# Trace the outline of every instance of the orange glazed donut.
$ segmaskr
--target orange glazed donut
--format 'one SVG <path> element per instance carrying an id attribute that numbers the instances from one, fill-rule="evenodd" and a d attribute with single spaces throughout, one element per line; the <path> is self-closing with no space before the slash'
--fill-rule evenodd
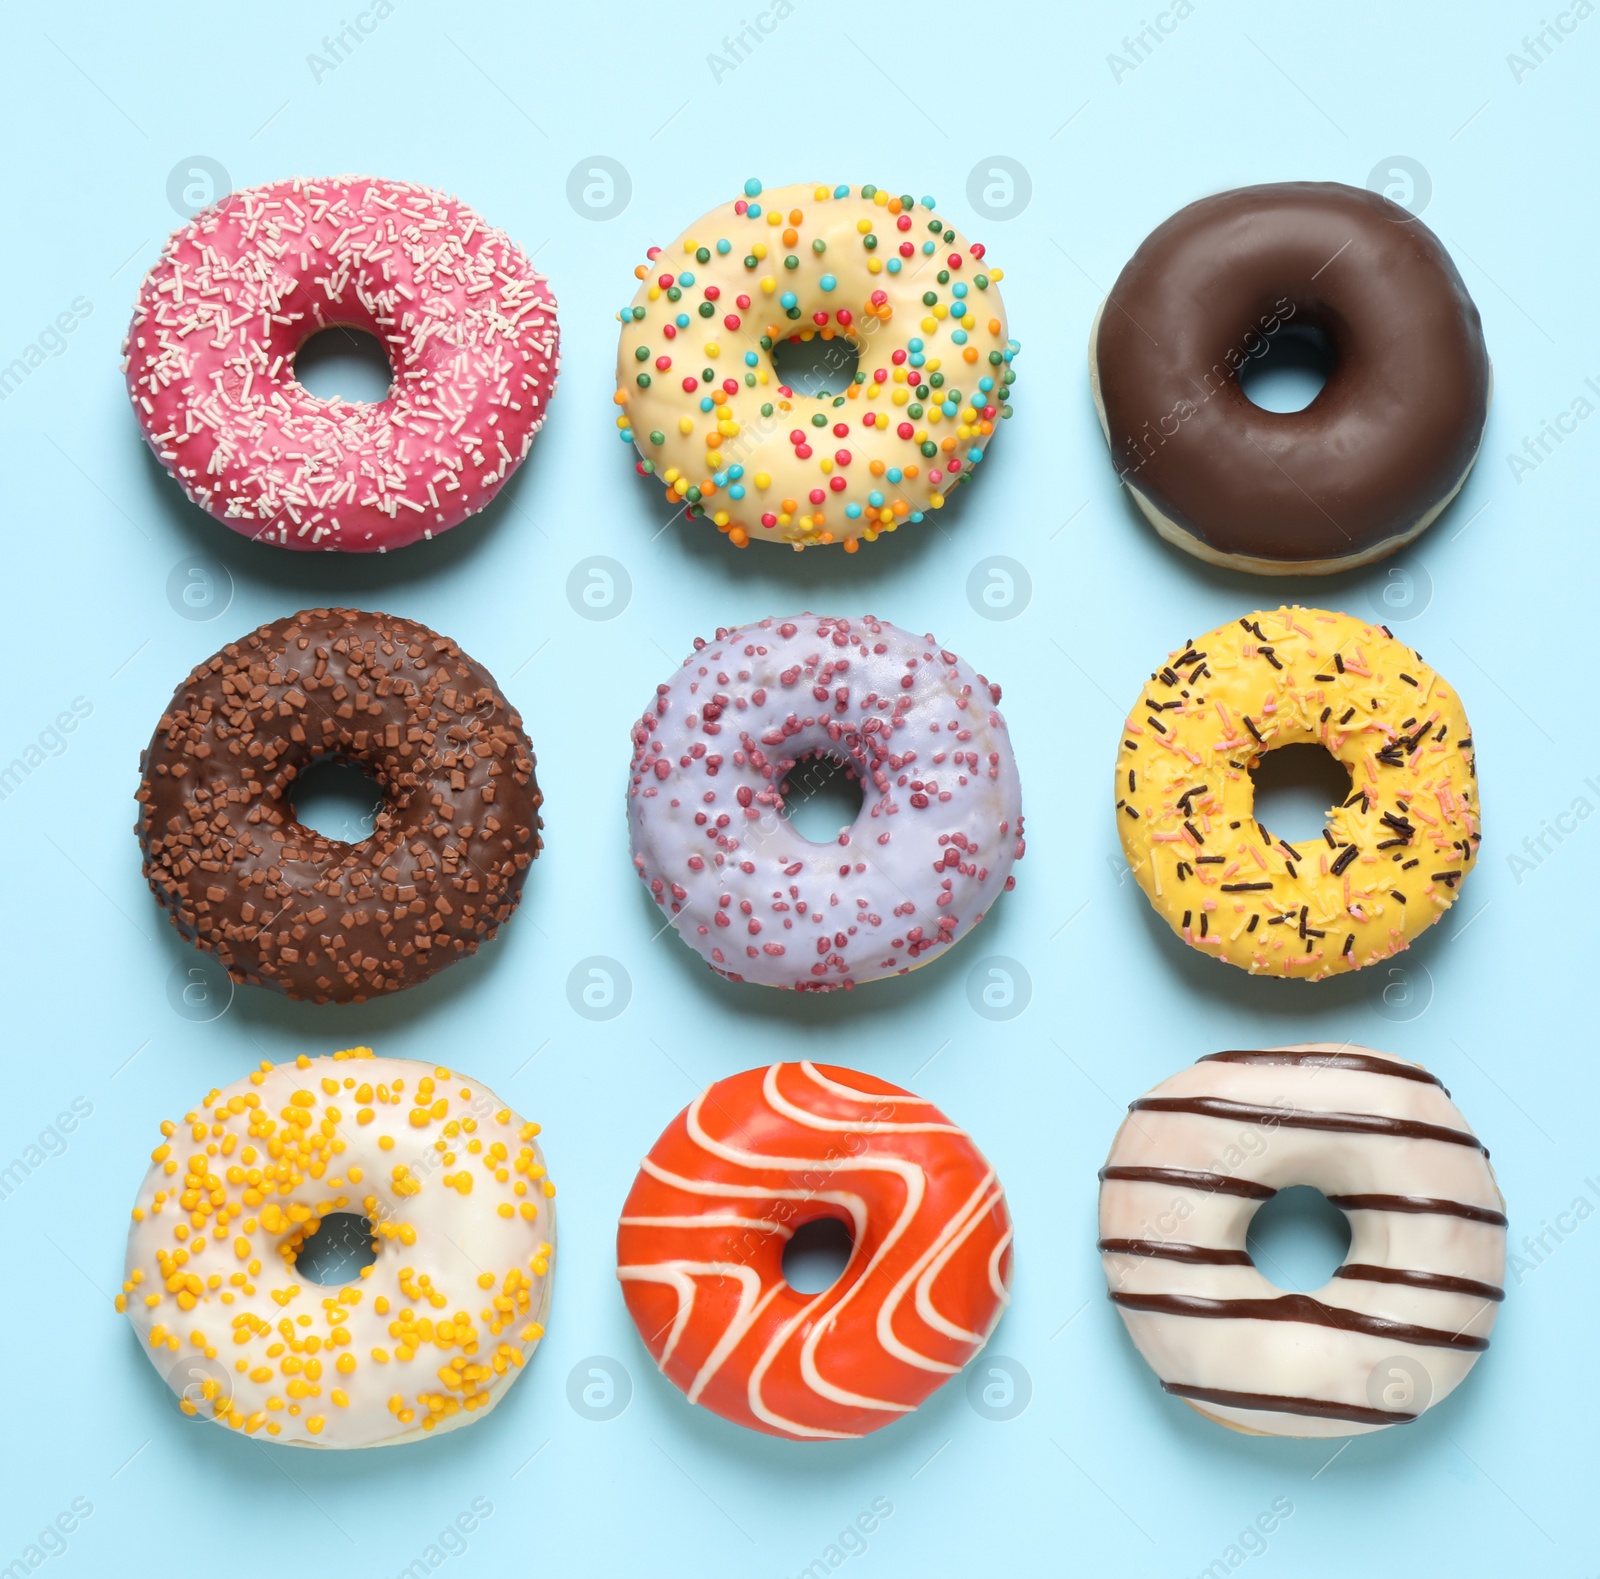
<path id="1" fill-rule="evenodd" d="M 927 1101 L 858 1071 L 802 1062 L 749 1070 L 713 1084 L 670 1124 L 642 1164 L 618 1224 L 618 1274 L 630 1312 L 659 1369 L 690 1398 L 732 1422 L 774 1435 L 805 1440 L 860 1437 L 911 1411 L 977 1354 L 1008 1303 L 1012 1231 L 1003 1188 L 972 1140 Z M 783 1248 L 798 1228 L 823 1218 L 842 1222 L 852 1233 L 851 1255 L 840 1277 L 820 1294 L 800 1294 L 782 1276 Z"/>

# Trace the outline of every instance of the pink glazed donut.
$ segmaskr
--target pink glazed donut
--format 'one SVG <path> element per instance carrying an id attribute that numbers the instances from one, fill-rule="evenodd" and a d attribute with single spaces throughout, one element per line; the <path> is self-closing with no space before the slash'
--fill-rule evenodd
<path id="1" fill-rule="evenodd" d="M 703 640 L 635 726 L 628 810 L 635 868 L 684 941 L 727 979 L 801 991 L 827 991 L 910 971 L 965 935 L 1014 881 L 1010 867 L 1024 852 L 1020 783 L 995 686 L 935 641 L 868 616 L 854 620 L 808 615 L 770 618 Z M 786 780 L 806 758 L 833 758 L 864 786 L 863 805 L 855 823 L 826 844 L 805 839 L 784 816 Z"/>
<path id="2" fill-rule="evenodd" d="M 194 502 L 241 535 L 295 549 L 383 552 L 444 532 L 483 508 L 526 455 L 547 411 L 559 367 L 556 307 L 546 282 L 512 241 L 458 201 L 427 187 L 360 177 L 295 179 L 234 192 L 173 235 L 141 287 L 124 350 L 128 389 L 149 446 Z M 293 378 L 296 351 L 317 330 L 338 325 L 369 331 L 385 346 L 395 375 L 389 395 L 374 404 L 315 397 Z"/>

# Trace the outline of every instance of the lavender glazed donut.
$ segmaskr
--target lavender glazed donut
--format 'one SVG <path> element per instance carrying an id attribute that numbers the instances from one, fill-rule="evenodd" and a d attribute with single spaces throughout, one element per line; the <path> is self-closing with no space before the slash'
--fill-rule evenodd
<path id="1" fill-rule="evenodd" d="M 680 935 L 723 977 L 793 990 L 826 991 L 907 972 L 962 938 L 1013 883 L 1010 867 L 1024 852 L 1020 783 L 999 702 L 1001 690 L 929 636 L 919 637 L 870 616 L 851 620 L 806 614 L 719 631 L 712 643 L 702 641 L 634 727 L 628 814 L 635 868 Z M 799 761 L 815 757 L 835 759 L 862 782 L 866 797 L 855 823 L 826 844 L 805 839 L 785 817 L 785 778 Z"/>

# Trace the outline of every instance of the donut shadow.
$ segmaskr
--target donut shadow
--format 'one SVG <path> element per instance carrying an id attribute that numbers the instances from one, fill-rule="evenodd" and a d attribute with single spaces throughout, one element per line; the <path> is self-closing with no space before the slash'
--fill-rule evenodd
<path id="1" fill-rule="evenodd" d="M 318 1003 L 292 998 L 272 987 L 234 982 L 229 1004 L 211 1023 L 232 1021 L 264 1056 L 268 1050 L 255 1038 L 263 1034 L 319 1044 L 312 1055 L 332 1052 L 335 1047 L 379 1045 L 388 1033 L 419 1025 L 443 1014 L 460 1013 L 459 1002 L 466 994 L 486 991 L 487 975 L 500 969 L 504 938 L 498 936 L 482 944 L 475 953 L 452 961 L 422 982 L 358 1003 Z M 222 968 L 215 955 L 186 941 L 160 910 L 161 933 L 157 946 L 165 954 L 164 976 L 181 965 L 205 961 L 220 977 Z M 518 917 L 514 914 L 503 927 L 515 927 Z"/>
<path id="2" fill-rule="evenodd" d="M 775 1486 L 804 1479 L 808 1491 L 845 1494 L 867 1470 L 898 1477 L 925 1464 L 940 1447 L 962 1434 L 965 1423 L 960 1417 L 967 1368 L 948 1379 L 911 1412 L 858 1439 L 802 1441 L 774 1435 L 727 1420 L 702 1405 L 690 1404 L 680 1389 L 657 1369 L 641 1339 L 629 1351 L 640 1361 L 633 1369 L 636 1387 L 651 1390 L 653 1405 L 664 1413 L 675 1438 L 691 1442 L 697 1454 L 726 1465 L 730 1472 L 741 1472 L 752 1465 Z M 984 1350 L 968 1364 L 980 1363 Z"/>
<path id="3" fill-rule="evenodd" d="M 446 576 L 505 530 L 514 516 L 544 535 L 532 514 L 517 497 L 541 450 L 538 442 L 483 510 L 434 538 L 384 553 L 320 552 L 288 549 L 244 536 L 193 503 L 149 447 L 141 440 L 150 503 L 195 552 L 220 562 L 234 579 L 270 588 L 292 598 L 295 608 L 328 606 L 340 602 L 370 609 L 372 596 Z"/>
<path id="4" fill-rule="evenodd" d="M 1402 1474 L 1408 1463 L 1434 1462 L 1445 1448 L 1455 1448 L 1458 1431 L 1473 1435 L 1490 1424 L 1485 1416 L 1496 1408 L 1481 1370 L 1494 1362 L 1492 1345 L 1449 1396 L 1411 1422 L 1356 1436 L 1291 1438 L 1252 1434 L 1219 1425 L 1176 1396 L 1165 1393 L 1108 1299 L 1100 1319 L 1116 1329 L 1096 1345 L 1096 1364 L 1110 1359 L 1116 1368 L 1115 1385 L 1127 1394 L 1140 1414 L 1139 1427 L 1171 1434 L 1181 1451 L 1198 1457 L 1225 1453 L 1237 1464 L 1290 1461 L 1303 1465 L 1315 1477 L 1339 1451 L 1346 1474 L 1354 1466 L 1377 1485 Z M 1503 1313 L 1496 1323 L 1496 1338 L 1504 1322 Z"/>
<path id="5" fill-rule="evenodd" d="M 940 990 L 939 978 L 928 979 L 927 972 L 948 973 L 948 959 L 985 926 L 996 910 L 994 904 L 983 922 L 935 959 L 906 973 L 842 989 L 814 993 L 780 989 L 746 981 L 731 981 L 709 967 L 695 950 L 664 923 L 663 913 L 641 882 L 638 897 L 655 936 L 650 947 L 667 949 L 673 970 L 694 990 L 707 995 L 731 1013 L 803 1028 L 834 1028 L 858 1024 L 874 1016 L 903 1014 L 917 995 Z M 975 950 L 960 956 L 974 962 L 982 953 Z"/>
<path id="6" fill-rule="evenodd" d="M 1104 1316 L 1118 1328 L 1114 1342 L 1119 1387 L 1129 1390 L 1140 1416 L 1139 1427 L 1166 1433 L 1192 1461 L 1225 1455 L 1234 1466 L 1295 1464 L 1315 1477 L 1340 1454 L 1344 1474 L 1355 1469 L 1374 1483 L 1388 1483 L 1403 1475 L 1407 1466 L 1436 1460 L 1444 1448 L 1454 1447 L 1456 1432 L 1474 1432 L 1489 1404 L 1475 1374 L 1466 1376 L 1450 1396 L 1411 1422 L 1360 1435 L 1298 1438 L 1245 1433 L 1217 1424 L 1176 1396 L 1166 1394 L 1108 1302 Z"/>
<path id="7" fill-rule="evenodd" d="M 1249 1017 L 1303 1018 L 1309 1009 L 1345 1012 L 1370 1008 L 1388 982 L 1383 965 L 1399 961 L 1406 967 L 1428 968 L 1440 943 L 1443 917 L 1392 959 L 1317 981 L 1253 974 L 1183 942 L 1137 888 L 1129 903 L 1137 903 L 1150 946 L 1181 979 L 1185 988 Z"/>
<path id="8" fill-rule="evenodd" d="M 136 1388 L 150 1409 L 150 1431 L 162 1430 L 162 1452 L 167 1461 L 188 1471 L 196 1484 L 237 1483 L 240 1507 L 259 1499 L 262 1471 L 260 1453 L 265 1453 L 297 1486 L 305 1472 L 314 1473 L 317 1490 L 363 1499 L 371 1493 L 393 1490 L 395 1470 L 433 1472 L 444 1465 L 430 1467 L 432 1457 L 463 1451 L 451 1432 L 422 1437 L 412 1442 L 359 1450 L 280 1444 L 263 1433 L 249 1435 L 204 1418 L 183 1416 L 173 1393 L 144 1350 L 130 1322 L 127 1337 L 135 1358 L 128 1361 L 141 1376 Z M 524 1396 L 531 1401 L 535 1390 L 524 1375 L 499 1399 L 494 1408 L 456 1429 L 473 1432 L 475 1441 L 484 1445 L 491 1431 L 501 1438 L 498 1449 L 490 1448 L 497 1461 L 526 1458 L 517 1445 L 533 1436 L 538 1427 L 529 1419 L 513 1419 L 513 1401 Z M 336 1519 L 320 1501 L 313 1502 L 319 1513 L 344 1534 Z M 537 1349 L 525 1368 L 529 1375 L 541 1362 Z"/>
<path id="9" fill-rule="evenodd" d="M 932 554 L 945 553 L 954 547 L 972 507 L 967 496 L 984 491 L 982 466 L 972 482 L 956 488 L 942 509 L 926 512 L 922 524 L 906 524 L 849 554 L 839 544 L 810 548 L 797 553 L 786 543 L 753 542 L 745 549 L 736 548 L 708 519 L 690 520 L 680 512 L 662 524 L 660 491 L 656 479 L 634 475 L 637 499 L 650 501 L 638 514 L 651 533 L 650 543 L 658 547 L 672 539 L 676 548 L 690 556 L 700 574 L 723 577 L 743 587 L 766 581 L 784 562 L 788 579 L 800 598 L 846 591 L 854 598 L 880 592 Z M 861 605 L 854 603 L 847 608 L 824 607 L 816 612 L 854 615 Z M 797 606 L 773 612 L 799 612 Z"/>
<path id="10" fill-rule="evenodd" d="M 1264 575 L 1213 564 L 1173 544 L 1157 532 L 1125 485 L 1118 482 L 1119 509 L 1130 530 L 1156 546 L 1164 563 L 1180 574 L 1191 575 L 1209 593 L 1239 595 L 1240 614 L 1286 605 L 1330 608 L 1388 626 L 1402 619 L 1398 612 L 1385 607 L 1380 593 L 1396 565 L 1408 567 L 1419 562 L 1426 571 L 1425 545 L 1433 542 L 1440 527 L 1460 509 L 1467 489 L 1465 484 L 1440 515 L 1417 539 L 1366 565 L 1322 575 L 1283 573 Z M 1198 629 L 1184 633 L 1195 638 L 1204 632 Z M 1403 617 L 1408 620 L 1423 612 L 1421 608 Z M 1403 629 L 1394 631 L 1404 641 Z"/>

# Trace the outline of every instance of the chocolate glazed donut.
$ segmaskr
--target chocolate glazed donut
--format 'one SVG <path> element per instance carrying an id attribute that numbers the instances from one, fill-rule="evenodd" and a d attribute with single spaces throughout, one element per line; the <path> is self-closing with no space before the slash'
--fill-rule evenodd
<path id="1" fill-rule="evenodd" d="M 357 1002 L 420 982 L 490 938 L 516 907 L 528 866 L 542 847 L 534 755 L 517 714 L 485 670 L 448 639 L 408 619 L 344 609 L 311 609 L 257 629 L 202 663 L 176 692 L 143 757 L 138 831 L 149 885 L 182 935 L 217 957 L 235 981 L 270 986 L 297 1000 Z M 312 762 L 330 757 L 361 765 L 377 780 L 385 798 L 370 836 L 356 845 L 330 839 L 295 821 L 291 803 L 294 781 Z"/>
<path id="2" fill-rule="evenodd" d="M 1286 183 L 1238 189 L 1195 202 L 1156 227 L 1126 265 L 1096 319 L 1090 346 L 1090 383 L 1118 472 L 1160 535 L 1206 561 L 1256 573 L 1326 574 L 1374 561 L 1396 550 L 1429 526 L 1461 486 L 1476 457 L 1487 415 L 1491 378 L 1478 312 L 1446 251 L 1429 228 L 1381 195 L 1334 183 Z M 1241 388 L 1239 370 L 1266 353 L 1272 335 L 1301 327 L 1324 335 L 1333 365 L 1323 389 L 1304 410 L 1277 414 L 1254 405 Z"/>

